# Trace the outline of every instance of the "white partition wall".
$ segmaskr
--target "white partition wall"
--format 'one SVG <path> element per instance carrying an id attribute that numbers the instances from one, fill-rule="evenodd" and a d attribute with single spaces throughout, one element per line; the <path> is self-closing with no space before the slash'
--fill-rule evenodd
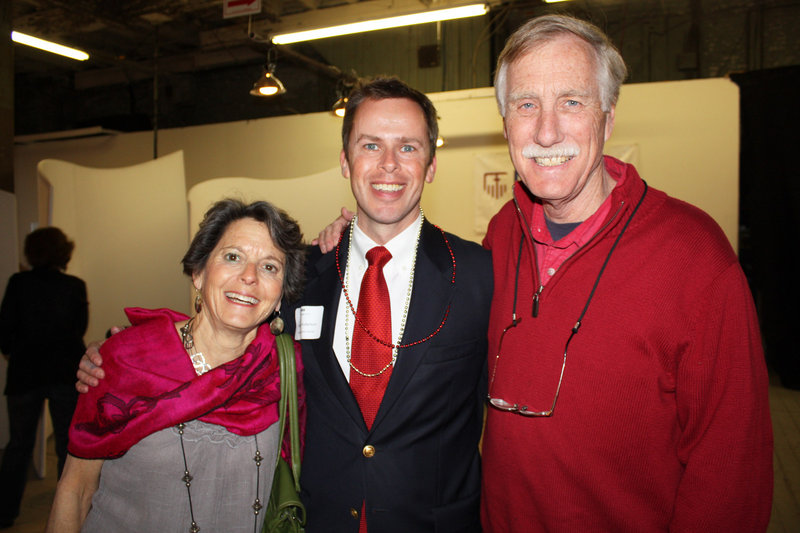
<path id="1" fill-rule="evenodd" d="M 738 87 L 727 79 L 623 85 L 617 110 L 615 130 L 604 152 L 633 163 L 649 184 L 705 209 L 721 226 L 735 249 L 738 235 L 738 148 L 739 144 Z M 488 219 L 509 196 L 489 199 L 481 182 L 482 175 L 502 172 L 506 185 L 510 185 L 513 175 L 492 88 L 431 94 L 439 115 L 440 131 L 446 145 L 437 151 L 438 167 L 434 182 L 425 186 L 422 205 L 430 220 L 465 238 L 477 241 L 482 239 Z M 227 142 L 237 145 L 239 158 L 231 167 L 250 171 L 253 178 L 269 172 L 270 166 L 248 168 L 247 159 L 279 162 L 284 173 L 288 161 L 294 161 L 298 144 L 308 147 L 308 157 L 296 162 L 298 170 L 315 166 L 329 169 L 308 175 L 296 173 L 292 179 L 274 179 L 216 178 L 194 185 L 190 192 L 192 229 L 210 203 L 221 197 L 241 192 L 249 199 L 266 198 L 284 208 L 299 220 L 308 239 L 312 238 L 337 215 L 341 206 L 354 207 L 348 182 L 341 177 L 336 157 L 329 148 L 337 132 L 312 127 L 320 117 L 297 116 L 292 119 L 296 127 L 308 122 L 307 134 L 300 140 L 295 133 L 285 137 L 243 137 L 242 142 Z M 227 139 L 235 138 L 233 125 L 229 125 L 223 130 Z M 214 152 L 201 154 L 195 156 L 211 159 Z M 329 151 L 321 153 L 315 146 L 327 146 Z M 241 149 L 241 144 L 249 144 L 251 153 Z M 314 131 L 326 138 L 315 141 Z M 241 130 L 250 132 L 254 126 L 248 125 Z M 217 149 L 225 155 L 225 144 Z M 211 131 L 206 131 L 201 138 L 207 139 Z"/>
<path id="2" fill-rule="evenodd" d="M 616 114 L 616 127 L 605 151 L 632 160 L 648 183 L 707 211 L 721 226 L 736 248 L 738 221 L 739 98 L 737 85 L 725 78 L 687 81 L 623 85 Z M 347 181 L 339 177 L 338 162 L 340 120 L 326 112 L 159 131 L 159 151 L 184 151 L 187 189 L 213 182 L 223 176 L 247 177 L 262 182 L 271 198 L 298 219 L 309 238 L 336 216 L 341 205 L 353 206 Z M 481 158 L 507 158 L 502 126 L 491 87 L 471 90 L 431 94 L 440 118 L 440 130 L 446 144 L 438 152 L 438 170 L 434 182 L 426 186 L 422 204 L 429 219 L 464 238 L 480 241 L 485 225 L 477 218 L 491 211 L 478 205 L 479 165 Z M 35 190 L 37 162 L 54 157 L 93 167 L 125 166 L 146 159 L 152 150 L 152 133 L 141 132 L 96 139 L 75 139 L 15 147 L 15 175 L 21 227 L 36 219 Z M 239 186 L 214 184 L 204 198 L 192 198 L 192 209 L 202 213 L 209 203 Z M 142 175 L 142 180 L 130 182 L 144 190 L 135 193 L 144 196 L 161 191 Z M 182 203 L 162 204 L 169 211 L 185 209 Z M 106 224 L 102 218 L 95 216 L 93 223 Z"/>
<path id="3" fill-rule="evenodd" d="M 349 182 L 342 177 L 339 167 L 335 168 L 309 176 L 285 179 L 263 180 L 248 178 L 220 178 L 203 182 L 193 187 L 188 194 L 190 209 L 190 234 L 194 235 L 205 212 L 215 201 L 228 197 L 236 198 L 247 202 L 266 200 L 285 210 L 298 221 L 308 242 L 338 214 L 337 206 L 344 206 L 355 210 L 355 204 L 350 191 Z"/>
<path id="4" fill-rule="evenodd" d="M 180 261 L 188 245 L 186 198 L 182 152 L 176 153 L 134 166 L 106 169 L 89 168 L 57 160 L 43 160 L 38 167 L 39 173 L 51 183 L 53 188 L 53 225 L 60 227 L 73 239 L 76 245 L 69 272 L 80 277 L 87 283 L 90 319 L 86 339 L 91 340 L 103 338 L 109 326 L 127 324 L 123 307 L 169 307 L 187 313 L 189 307 L 187 297 L 188 278 L 183 276 Z"/>

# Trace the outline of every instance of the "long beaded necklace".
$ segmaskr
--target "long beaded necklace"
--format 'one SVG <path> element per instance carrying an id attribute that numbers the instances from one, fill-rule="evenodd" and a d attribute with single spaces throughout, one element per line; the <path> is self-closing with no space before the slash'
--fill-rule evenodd
<path id="1" fill-rule="evenodd" d="M 398 353 L 398 348 L 396 344 L 392 346 L 392 358 L 383 368 L 376 373 L 366 373 L 357 368 L 351 361 L 351 340 L 349 334 L 349 316 L 351 310 L 359 324 L 361 324 L 351 303 L 348 295 L 347 288 L 350 284 L 351 262 L 354 227 L 357 222 L 357 216 L 355 216 L 353 222 L 350 226 L 348 253 L 346 267 L 346 282 L 343 286 L 350 308 L 345 313 L 345 335 L 346 357 L 349 366 L 359 374 L 365 377 L 376 377 L 381 375 L 389 368 L 393 366 L 396 361 Z M 414 251 L 411 260 L 411 272 L 407 289 L 405 302 L 397 336 L 398 341 L 401 339 L 405 328 L 413 285 L 416 259 L 419 242 L 419 238 L 421 233 L 422 223 L 420 223 L 416 237 Z M 424 216 L 420 210 L 422 219 L 424 220 Z"/>
<path id="2" fill-rule="evenodd" d="M 421 220 L 416 240 L 410 280 L 400 326 L 397 338 L 397 344 L 381 339 L 371 332 L 359 318 L 355 308 L 349 296 L 348 288 L 350 276 L 350 259 L 352 252 L 354 227 L 357 222 L 357 215 L 350 224 L 346 269 L 347 281 L 343 278 L 339 259 L 340 255 L 341 235 L 335 251 L 336 267 L 345 298 L 349 308 L 345 315 L 345 334 L 346 356 L 349 366 L 359 374 L 366 377 L 376 377 L 383 373 L 396 362 L 399 349 L 409 347 L 426 342 L 438 334 L 444 326 L 449 315 L 450 305 L 448 304 L 440 324 L 428 335 L 415 341 L 404 344 L 399 344 L 403 335 L 408 313 L 412 291 L 417 254 L 424 218 L 424 213 L 420 207 L 420 214 Z M 356 324 L 374 340 L 382 345 L 392 348 L 392 360 L 378 372 L 373 374 L 363 372 L 354 366 L 351 361 L 351 342 L 349 336 L 349 316 L 352 312 Z M 451 257 L 452 267 L 451 285 L 455 285 L 456 263 L 454 254 L 444 231 L 438 226 L 433 224 L 440 232 Z"/>
<path id="3" fill-rule="evenodd" d="M 188 497 L 191 523 L 189 533 L 197 533 L 201 530 L 194 517 L 191 489 L 191 484 L 193 477 L 189 471 L 184 442 L 185 423 L 179 423 L 176 427 L 179 434 L 184 470 L 181 480 L 186 487 Z M 258 533 L 258 516 L 263 506 L 260 500 L 260 469 L 263 458 L 258 447 L 257 435 L 253 435 L 255 446 L 255 453 L 253 459 L 256 465 L 256 481 L 255 498 L 252 507 L 254 514 L 254 533 Z M 180 329 L 184 349 L 188 350 L 194 350 L 194 343 L 192 333 L 194 316 Z M 212 368 L 206 362 L 203 354 L 194 351 L 191 358 L 196 373 L 199 377 Z M 199 356 L 196 361 L 195 356 Z"/>

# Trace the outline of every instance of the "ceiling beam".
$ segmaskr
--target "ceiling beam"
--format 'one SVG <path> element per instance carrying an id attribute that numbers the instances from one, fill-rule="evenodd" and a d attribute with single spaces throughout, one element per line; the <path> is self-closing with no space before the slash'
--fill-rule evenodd
<path id="1" fill-rule="evenodd" d="M 315 9 L 319 8 L 320 2 L 319 0 L 298 0 L 303 6 L 310 10 L 315 10 Z"/>
<path id="2" fill-rule="evenodd" d="M 253 49 L 245 42 L 239 46 L 235 46 L 225 49 L 209 50 L 158 58 L 158 65 L 160 74 L 177 73 L 187 73 L 240 64 L 259 62 L 263 60 L 264 55 Z M 125 84 L 152 78 L 154 72 L 152 60 L 136 62 L 126 61 L 109 68 L 87 70 L 74 73 L 74 81 L 75 89 L 80 90 L 117 84 Z"/>

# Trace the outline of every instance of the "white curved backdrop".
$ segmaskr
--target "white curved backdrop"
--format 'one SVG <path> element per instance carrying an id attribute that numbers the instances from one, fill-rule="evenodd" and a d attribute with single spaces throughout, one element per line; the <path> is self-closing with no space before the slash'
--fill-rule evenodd
<path id="1" fill-rule="evenodd" d="M 102 339 L 109 326 L 127 324 L 122 308 L 130 306 L 151 307 L 168 307 L 188 312 L 188 278 L 182 275 L 180 261 L 187 247 L 188 228 L 182 151 L 164 157 L 133 166 L 103 169 L 86 167 L 58 160 L 43 160 L 38 165 L 38 173 L 52 185 L 52 224 L 61 228 L 75 241 L 76 247 L 68 271 L 80 277 L 87 283 L 90 317 L 86 340 Z"/>

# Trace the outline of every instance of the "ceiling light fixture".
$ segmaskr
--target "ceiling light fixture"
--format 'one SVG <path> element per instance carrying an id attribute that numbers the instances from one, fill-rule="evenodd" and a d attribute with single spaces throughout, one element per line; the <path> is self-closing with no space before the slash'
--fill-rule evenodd
<path id="1" fill-rule="evenodd" d="M 267 59 L 267 63 L 264 74 L 254 83 L 253 87 L 250 91 L 251 95 L 262 97 L 266 97 L 286 93 L 286 90 L 282 82 L 275 76 L 274 72 L 276 67 L 275 56 L 275 48 L 273 47 L 268 52 Z"/>
<path id="2" fill-rule="evenodd" d="M 254 85 L 250 92 L 251 95 L 258 96 L 270 96 L 279 94 L 283 94 L 287 91 L 281 81 L 271 72 L 267 71 Z"/>
<path id="3" fill-rule="evenodd" d="M 337 99 L 331 109 L 331 112 L 342 119 L 346 113 L 346 106 L 349 99 L 348 97 L 352 90 L 357 80 L 357 77 L 354 70 L 348 77 L 340 77 L 337 81 L 336 93 Z"/>
<path id="4" fill-rule="evenodd" d="M 365 21 L 291 33 L 279 33 L 272 36 L 272 42 L 279 45 L 289 44 L 298 42 L 357 33 L 425 23 L 456 19 L 484 15 L 490 10 L 486 4 L 481 3 L 452 8 L 421 12 L 406 15 Z"/>
<path id="5" fill-rule="evenodd" d="M 67 57 L 75 60 L 84 61 L 89 59 L 89 54 L 83 51 L 48 41 L 22 33 L 15 31 L 11 31 L 11 37 L 12 41 L 46 51 Z"/>
<path id="6" fill-rule="evenodd" d="M 343 118 L 345 114 L 346 109 L 346 105 L 348 101 L 348 97 L 340 97 L 335 103 L 332 108 L 332 112 L 337 116 Z"/>

